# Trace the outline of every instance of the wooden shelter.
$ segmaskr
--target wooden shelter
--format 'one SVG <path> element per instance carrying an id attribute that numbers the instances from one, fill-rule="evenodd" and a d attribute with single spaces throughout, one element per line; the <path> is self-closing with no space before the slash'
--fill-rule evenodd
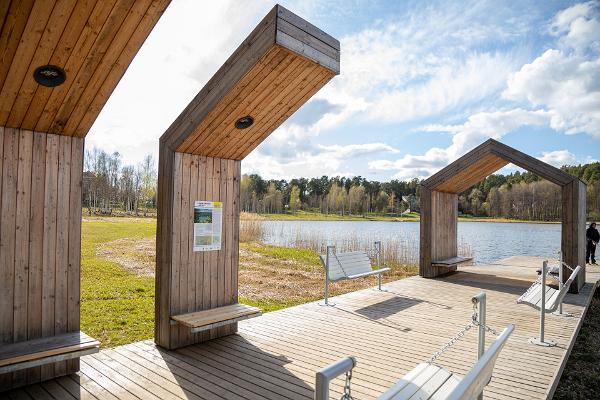
<path id="1" fill-rule="evenodd" d="M 82 174 L 85 136 L 132 60 L 168 4 L 170 0 L 34 1 L 6 1 L 0 2 L 0 322 L 0 390 L 79 371 L 79 355 L 97 351 L 99 343 L 80 332 L 80 274 Z"/>
<path id="2" fill-rule="evenodd" d="M 559 169 L 492 139 L 490 139 L 444 168 L 423 182 L 421 189 L 420 256 L 420 276 L 431 278 L 455 271 L 460 260 L 457 253 L 457 237 L 458 195 L 509 163 L 525 169 L 561 187 L 562 191 L 562 237 L 561 246 L 564 262 L 571 266 L 581 265 L 584 269 L 578 276 L 577 284 L 570 289 L 578 291 L 585 282 L 585 235 L 586 211 L 586 185 L 579 179 Z M 571 272 L 565 270 L 563 276 L 568 277 Z M 537 240 L 544 240 L 540 238 L 531 238 Z"/>
<path id="3" fill-rule="evenodd" d="M 269 12 L 166 131 L 160 141 L 158 202 L 156 311 L 155 340 L 158 345 L 170 349 L 237 332 L 236 321 L 260 314 L 259 310 L 238 305 L 239 195 L 241 161 L 304 103 L 339 72 L 340 42 L 281 6 L 277 5 Z M 221 232 L 216 248 L 209 251 L 193 251 L 200 242 L 194 239 L 196 218 L 208 218 Z M 196 201 L 218 202 L 220 217 L 201 216 L 202 210 L 195 215 Z"/>

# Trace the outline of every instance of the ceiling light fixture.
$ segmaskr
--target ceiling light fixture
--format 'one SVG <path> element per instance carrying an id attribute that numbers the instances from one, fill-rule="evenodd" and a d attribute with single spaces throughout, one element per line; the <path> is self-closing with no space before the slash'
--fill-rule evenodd
<path id="1" fill-rule="evenodd" d="M 43 86 L 50 87 L 54 87 L 59 85 L 65 82 L 66 78 L 66 74 L 64 70 L 58 66 L 52 65 L 45 65 L 37 68 L 34 72 L 33 76 L 36 82 Z"/>
<path id="2" fill-rule="evenodd" d="M 235 127 L 238 129 L 245 129 L 251 126 L 252 125 L 254 121 L 253 117 L 249 116 L 244 116 L 246 117 L 239 118 L 235 123 Z"/>

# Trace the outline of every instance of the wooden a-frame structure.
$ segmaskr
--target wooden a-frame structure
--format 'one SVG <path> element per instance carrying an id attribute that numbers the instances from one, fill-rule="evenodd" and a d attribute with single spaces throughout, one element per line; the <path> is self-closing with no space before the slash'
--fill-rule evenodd
<path id="1" fill-rule="evenodd" d="M 578 178 L 539 160 L 495 140 L 489 139 L 421 183 L 420 258 L 419 276 L 433 278 L 456 270 L 456 265 L 440 265 L 439 260 L 447 260 L 457 257 L 457 237 L 458 195 L 509 163 L 527 170 L 561 187 L 562 191 L 562 232 L 561 249 L 565 263 L 571 266 L 582 265 L 583 271 L 577 276 L 577 284 L 570 289 L 577 292 L 585 284 L 585 234 L 586 212 L 586 185 Z M 565 270 L 563 276 L 568 277 L 571 271 Z"/>
<path id="2" fill-rule="evenodd" d="M 155 341 L 159 346 L 172 349 L 233 333 L 237 330 L 236 321 L 245 316 L 245 307 L 225 307 L 237 303 L 238 283 L 240 163 L 243 159 L 303 104 L 339 72 L 340 45 L 337 40 L 284 8 L 277 5 L 264 18 L 160 138 L 158 204 Z M 194 206 L 196 201 L 219 202 L 222 206 L 222 231 L 219 250 L 194 251 Z M 198 326 L 201 319 L 205 325 Z"/>
<path id="3" fill-rule="evenodd" d="M 96 351 L 100 343 L 80 332 L 80 287 L 81 209 L 84 138 L 136 54 L 171 0 L 139 0 L 65 1 L 43 0 L 32 1 L 2 0 L 0 4 L 0 353 L 0 391 L 79 371 L 79 356 Z"/>

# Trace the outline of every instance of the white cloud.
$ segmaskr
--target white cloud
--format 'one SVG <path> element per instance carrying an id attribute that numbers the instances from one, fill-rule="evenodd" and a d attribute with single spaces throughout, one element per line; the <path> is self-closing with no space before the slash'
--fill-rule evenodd
<path id="1" fill-rule="evenodd" d="M 476 46 L 501 39 L 506 39 L 512 29 L 521 29 L 516 26 L 502 26 L 492 23 L 485 23 L 481 17 L 482 8 L 480 4 L 457 6 L 447 3 L 435 8 L 423 8 L 403 16 L 401 22 L 394 20 L 376 23 L 372 27 L 342 38 L 342 73 L 316 96 L 342 106 L 336 114 L 337 118 L 330 117 L 329 128 L 340 124 L 352 117 L 372 121 L 403 122 L 439 114 L 479 101 L 503 89 L 508 76 L 519 64 L 519 56 L 512 51 L 502 52 L 498 50 L 482 51 Z"/>
<path id="2" fill-rule="evenodd" d="M 558 13 L 553 19 L 550 27 L 552 34 L 558 38 L 558 49 L 549 49 L 530 63 L 524 65 L 507 79 L 503 97 L 513 102 L 521 103 L 521 107 L 493 112 L 479 112 L 470 116 L 465 123 L 449 125 L 436 124 L 424 126 L 418 130 L 428 132 L 446 132 L 453 135 L 452 144 L 446 148 L 432 148 L 423 155 L 406 155 L 396 161 L 378 160 L 369 163 L 369 169 L 376 170 L 396 171 L 395 178 L 426 177 L 437 171 L 441 167 L 451 162 L 488 138 L 500 139 L 506 134 L 525 126 L 549 126 L 556 130 L 567 134 L 586 133 L 600 139 L 600 58 L 597 51 L 600 40 L 600 24 L 597 10 L 598 2 L 594 1 L 573 6 Z M 543 152 L 541 159 L 554 165 L 562 165 L 575 162 L 575 155 L 566 150 Z"/>
<path id="3" fill-rule="evenodd" d="M 568 54 L 560 50 L 551 49 L 547 51 L 531 63 L 523 66 L 520 71 L 511 76 L 508 81 L 508 86 L 504 94 L 505 98 L 516 101 L 526 101 L 537 107 L 544 107 L 552 114 L 551 127 L 568 134 L 587 133 L 600 139 L 600 56 L 590 60 L 575 54 Z"/>
<path id="4" fill-rule="evenodd" d="M 543 161 L 556 167 L 560 167 L 564 165 L 570 165 L 576 163 L 576 156 L 572 153 L 567 150 L 555 150 L 557 151 L 542 152 L 542 156 L 538 158 Z"/>
<path id="5" fill-rule="evenodd" d="M 465 123 L 452 125 L 432 125 L 424 126 L 420 130 L 427 132 L 445 132 L 453 134 L 452 143 L 448 148 L 433 147 L 423 155 L 416 155 L 408 154 L 395 161 L 379 160 L 369 162 L 369 169 L 395 171 L 394 177 L 399 179 L 424 178 L 430 176 L 438 170 L 489 138 L 500 139 L 505 135 L 524 126 L 538 126 L 548 124 L 550 116 L 546 111 L 530 111 L 522 109 L 513 109 L 493 112 L 483 112 L 470 116 Z"/>
<path id="6" fill-rule="evenodd" d="M 558 37 L 558 49 L 549 49 L 531 63 L 525 65 L 510 77 L 503 95 L 508 100 L 527 102 L 535 107 L 545 107 L 552 115 L 550 126 L 554 129 L 568 134 L 587 133 L 600 139 L 600 25 L 597 1 L 574 5 L 556 14 L 551 25 L 551 32 Z"/>
<path id="7" fill-rule="evenodd" d="M 99 147 L 109 152 L 118 151 L 123 155 L 126 163 L 140 162 L 146 153 L 151 152 L 157 159 L 158 149 L 158 139 L 239 44 L 240 38 L 244 38 L 272 6 L 271 2 L 264 0 L 250 3 L 231 0 L 212 2 L 189 0 L 176 0 L 171 3 L 138 53 L 97 119 L 86 139 L 87 147 Z"/>
<path id="8" fill-rule="evenodd" d="M 327 174 L 333 176 L 349 176 L 355 174 L 343 170 L 345 163 L 358 160 L 358 158 L 380 153 L 396 153 L 398 150 L 384 143 L 373 143 L 342 145 L 313 145 L 310 141 L 302 140 L 303 145 L 295 144 L 290 152 L 283 154 L 279 151 L 290 145 L 283 142 L 280 146 L 268 148 L 268 151 L 254 151 L 242 163 L 242 169 L 244 173 L 260 173 L 265 179 L 277 179 L 295 177 L 317 177 Z"/>

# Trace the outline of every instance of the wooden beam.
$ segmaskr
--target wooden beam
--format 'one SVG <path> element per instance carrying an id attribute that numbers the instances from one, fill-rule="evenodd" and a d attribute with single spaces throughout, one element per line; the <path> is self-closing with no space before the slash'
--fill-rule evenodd
<path id="1" fill-rule="evenodd" d="M 161 139 L 167 145 L 179 152 L 229 159 L 241 160 L 275 130 L 284 121 L 334 76 L 339 73 L 339 42 L 307 22 L 280 6 L 275 6 L 211 79 L 167 130 Z M 254 120 L 253 126 L 242 130 L 234 128 L 237 119 L 250 115 Z"/>

